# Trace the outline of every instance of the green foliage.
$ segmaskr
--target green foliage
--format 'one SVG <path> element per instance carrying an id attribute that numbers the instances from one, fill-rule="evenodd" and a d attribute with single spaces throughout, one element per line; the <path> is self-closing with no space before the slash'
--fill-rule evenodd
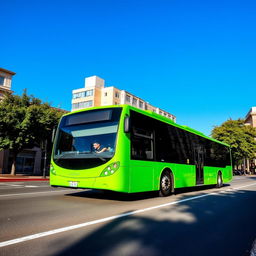
<path id="1" fill-rule="evenodd" d="M 244 125 L 244 120 L 239 119 L 237 120 L 229 120 L 225 122 L 220 126 L 215 127 L 212 132 L 212 137 L 220 141 L 223 141 L 231 146 L 234 163 L 237 164 L 241 162 L 245 158 L 251 159 L 255 158 L 256 148 L 256 129 L 251 126 Z"/>
<path id="2" fill-rule="evenodd" d="M 64 112 L 50 107 L 50 105 L 46 103 L 42 103 L 40 99 L 28 95 L 25 89 L 24 93 L 20 96 L 8 94 L 4 98 L 0 103 L 0 150 L 7 149 L 12 150 L 15 156 L 22 150 L 26 148 L 31 148 L 34 146 L 40 146 L 41 143 L 46 140 L 50 141 L 53 129 L 57 124 Z"/>

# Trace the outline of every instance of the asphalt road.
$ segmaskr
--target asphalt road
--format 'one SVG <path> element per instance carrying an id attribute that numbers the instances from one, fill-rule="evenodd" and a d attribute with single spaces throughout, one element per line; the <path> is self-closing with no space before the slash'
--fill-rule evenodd
<path id="1" fill-rule="evenodd" d="M 249 255 L 249 251 L 256 236 L 256 176 L 238 176 L 232 182 L 219 189 L 211 187 L 201 187 L 177 190 L 175 195 L 165 198 L 159 198 L 156 193 L 145 193 L 132 195 L 88 190 L 74 190 L 62 188 L 50 188 L 47 182 L 12 182 L 0 183 L 0 256 L 31 255 L 73 255 L 102 255 L 106 256 L 118 255 L 175 256 L 192 255 L 201 256 L 221 255 L 244 256 Z"/>

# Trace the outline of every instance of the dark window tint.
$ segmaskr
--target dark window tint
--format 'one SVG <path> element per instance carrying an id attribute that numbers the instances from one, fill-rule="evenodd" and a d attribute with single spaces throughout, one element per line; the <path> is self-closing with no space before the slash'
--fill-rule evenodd
<path id="1" fill-rule="evenodd" d="M 131 110 L 131 123 L 132 127 L 131 142 L 131 153 L 132 159 L 136 159 L 151 160 L 155 159 L 156 161 L 185 164 L 194 164 L 198 159 L 198 155 L 200 152 L 200 158 L 205 166 L 225 167 L 226 165 L 230 165 L 230 152 L 228 147 L 179 128 L 143 115 Z"/>
<path id="2" fill-rule="evenodd" d="M 100 110 L 98 111 L 91 111 L 79 113 L 72 115 L 66 116 L 66 121 L 65 126 L 73 125 L 77 124 L 81 124 L 94 122 L 105 121 L 109 121 L 111 118 L 112 110 Z"/>
<path id="3" fill-rule="evenodd" d="M 206 151 L 206 165 L 211 166 L 226 167 L 224 166 L 229 165 L 231 164 L 230 157 L 230 152 L 229 148 L 223 145 L 216 143 L 212 141 L 206 141 L 205 145 Z"/>
<path id="4" fill-rule="evenodd" d="M 131 111 L 131 123 L 132 127 L 131 140 L 131 158 L 133 159 L 146 160 L 153 160 L 154 158 L 153 143 L 154 136 L 152 123 L 153 119 L 151 119 L 145 116 L 139 114 L 133 111 Z"/>
<path id="5" fill-rule="evenodd" d="M 169 125 L 158 121 L 157 120 L 155 125 L 156 129 L 156 137 L 155 141 L 156 147 L 156 159 L 163 162 L 184 163 L 191 163 L 192 161 L 193 155 L 191 143 L 191 139 L 188 133 L 174 126 Z"/>

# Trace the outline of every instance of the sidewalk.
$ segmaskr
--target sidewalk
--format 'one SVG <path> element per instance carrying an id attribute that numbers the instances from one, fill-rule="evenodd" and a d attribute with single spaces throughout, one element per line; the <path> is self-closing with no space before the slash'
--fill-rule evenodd
<path id="1" fill-rule="evenodd" d="M 10 182 L 27 181 L 48 181 L 49 179 L 49 177 L 43 178 L 45 177 L 39 176 L 29 176 L 20 174 L 16 174 L 15 176 L 8 174 L 0 174 L 0 182 Z"/>

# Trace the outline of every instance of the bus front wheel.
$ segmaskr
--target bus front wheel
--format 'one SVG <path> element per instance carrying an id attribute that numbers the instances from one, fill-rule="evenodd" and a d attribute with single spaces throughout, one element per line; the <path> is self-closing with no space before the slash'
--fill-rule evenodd
<path id="1" fill-rule="evenodd" d="M 171 172 L 165 171 L 164 171 L 161 176 L 160 181 L 160 186 L 159 195 L 162 197 L 168 196 L 172 194 L 174 192 L 173 189 L 173 182 L 172 177 L 170 173 Z"/>

